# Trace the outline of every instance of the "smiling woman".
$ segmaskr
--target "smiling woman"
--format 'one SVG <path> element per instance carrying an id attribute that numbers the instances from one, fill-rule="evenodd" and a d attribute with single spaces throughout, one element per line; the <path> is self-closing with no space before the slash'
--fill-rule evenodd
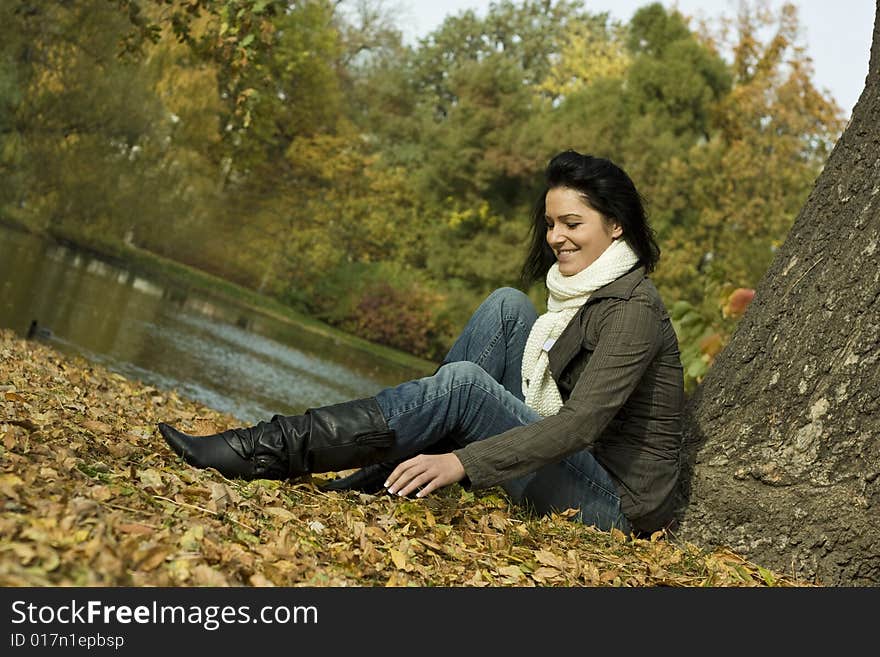
<path id="1" fill-rule="evenodd" d="M 622 229 L 619 224 L 609 222 L 600 213 L 589 206 L 578 190 L 563 187 L 550 190 L 546 196 L 547 243 L 553 250 L 559 265 L 559 271 L 564 276 L 573 276 L 593 263 L 611 244 L 616 239 L 622 235 Z"/>
<path id="2" fill-rule="evenodd" d="M 309 410 L 300 416 L 274 416 L 270 421 L 205 437 L 189 436 L 162 422 L 158 428 L 172 449 L 195 467 L 214 467 L 228 477 L 280 479 L 366 466 L 326 488 L 377 491 L 384 485 L 391 494 L 423 496 L 456 482 L 477 488 L 501 485 L 513 500 L 542 513 L 576 509 L 575 519 L 605 530 L 617 528 L 625 532 L 652 532 L 670 523 L 673 492 L 678 478 L 683 394 L 682 370 L 676 337 L 665 308 L 649 277 L 660 255 L 636 189 L 627 173 L 608 160 L 565 150 L 551 160 L 545 173 L 547 185 L 535 206 L 532 241 L 523 269 L 523 284 L 546 279 L 549 311 L 539 317 L 525 293 L 509 288 L 497 289 L 480 305 L 434 375 L 387 388 L 372 397 Z"/>

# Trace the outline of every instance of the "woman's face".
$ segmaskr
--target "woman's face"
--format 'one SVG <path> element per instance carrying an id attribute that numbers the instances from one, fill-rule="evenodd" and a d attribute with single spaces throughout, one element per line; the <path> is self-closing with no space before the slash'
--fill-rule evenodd
<path id="1" fill-rule="evenodd" d="M 580 193 L 572 188 L 561 187 L 548 190 L 545 200 L 546 239 L 557 259 L 560 273 L 565 276 L 570 276 L 578 273 L 593 263 L 615 239 L 622 235 L 622 228 L 616 224 L 609 226 L 598 212 L 586 204 Z"/>

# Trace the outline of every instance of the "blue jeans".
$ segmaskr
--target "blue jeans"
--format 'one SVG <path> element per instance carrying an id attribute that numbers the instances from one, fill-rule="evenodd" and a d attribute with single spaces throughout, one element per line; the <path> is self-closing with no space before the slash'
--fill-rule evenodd
<path id="1" fill-rule="evenodd" d="M 428 451 L 442 441 L 451 442 L 453 449 L 542 419 L 524 403 L 521 380 L 522 354 L 531 328 L 538 315 L 526 294 L 511 288 L 503 288 L 493 292 L 478 308 L 434 375 L 382 390 L 376 398 L 389 427 L 397 433 L 392 459 L 402 459 Z M 515 503 L 524 505 L 541 514 L 573 508 L 578 509 L 577 520 L 604 530 L 616 527 L 628 534 L 633 530 L 622 512 L 614 483 L 588 450 L 583 450 L 556 463 L 545 466 L 530 474 L 504 482 L 502 486 Z"/>

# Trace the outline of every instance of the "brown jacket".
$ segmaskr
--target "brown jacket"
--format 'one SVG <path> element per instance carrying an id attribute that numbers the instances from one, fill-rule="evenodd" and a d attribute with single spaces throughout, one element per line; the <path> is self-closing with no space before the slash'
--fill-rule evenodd
<path id="1" fill-rule="evenodd" d="M 530 425 L 516 428 L 455 450 L 473 487 L 482 489 L 530 472 L 587 448 L 615 481 L 624 513 L 635 529 L 649 533 L 670 522 L 674 490 L 679 474 L 682 433 L 683 379 L 678 342 L 666 310 L 656 289 L 641 267 L 595 291 L 571 321 L 548 353 L 551 373 L 565 402 L 559 413 Z"/>

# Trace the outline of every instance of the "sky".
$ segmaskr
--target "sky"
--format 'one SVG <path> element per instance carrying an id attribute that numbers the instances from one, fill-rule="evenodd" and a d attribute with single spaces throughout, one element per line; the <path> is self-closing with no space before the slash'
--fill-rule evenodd
<path id="1" fill-rule="evenodd" d="M 814 67 L 814 83 L 817 88 L 829 91 L 848 117 L 863 90 L 867 74 L 876 5 L 875 0 L 791 0 L 798 8 L 802 33 L 801 44 L 806 46 Z M 485 14 L 492 0 L 399 0 L 398 5 L 401 9 L 399 24 L 407 41 L 411 43 L 430 32 L 441 24 L 445 16 L 473 8 L 480 16 Z M 683 14 L 709 19 L 723 15 L 730 17 L 735 16 L 738 0 L 661 0 L 666 7 L 676 6 Z M 609 12 L 613 18 L 627 22 L 636 10 L 652 0 L 585 0 L 584 5 L 591 12 Z M 770 7 L 777 9 L 783 4 L 783 0 L 769 0 Z"/>

